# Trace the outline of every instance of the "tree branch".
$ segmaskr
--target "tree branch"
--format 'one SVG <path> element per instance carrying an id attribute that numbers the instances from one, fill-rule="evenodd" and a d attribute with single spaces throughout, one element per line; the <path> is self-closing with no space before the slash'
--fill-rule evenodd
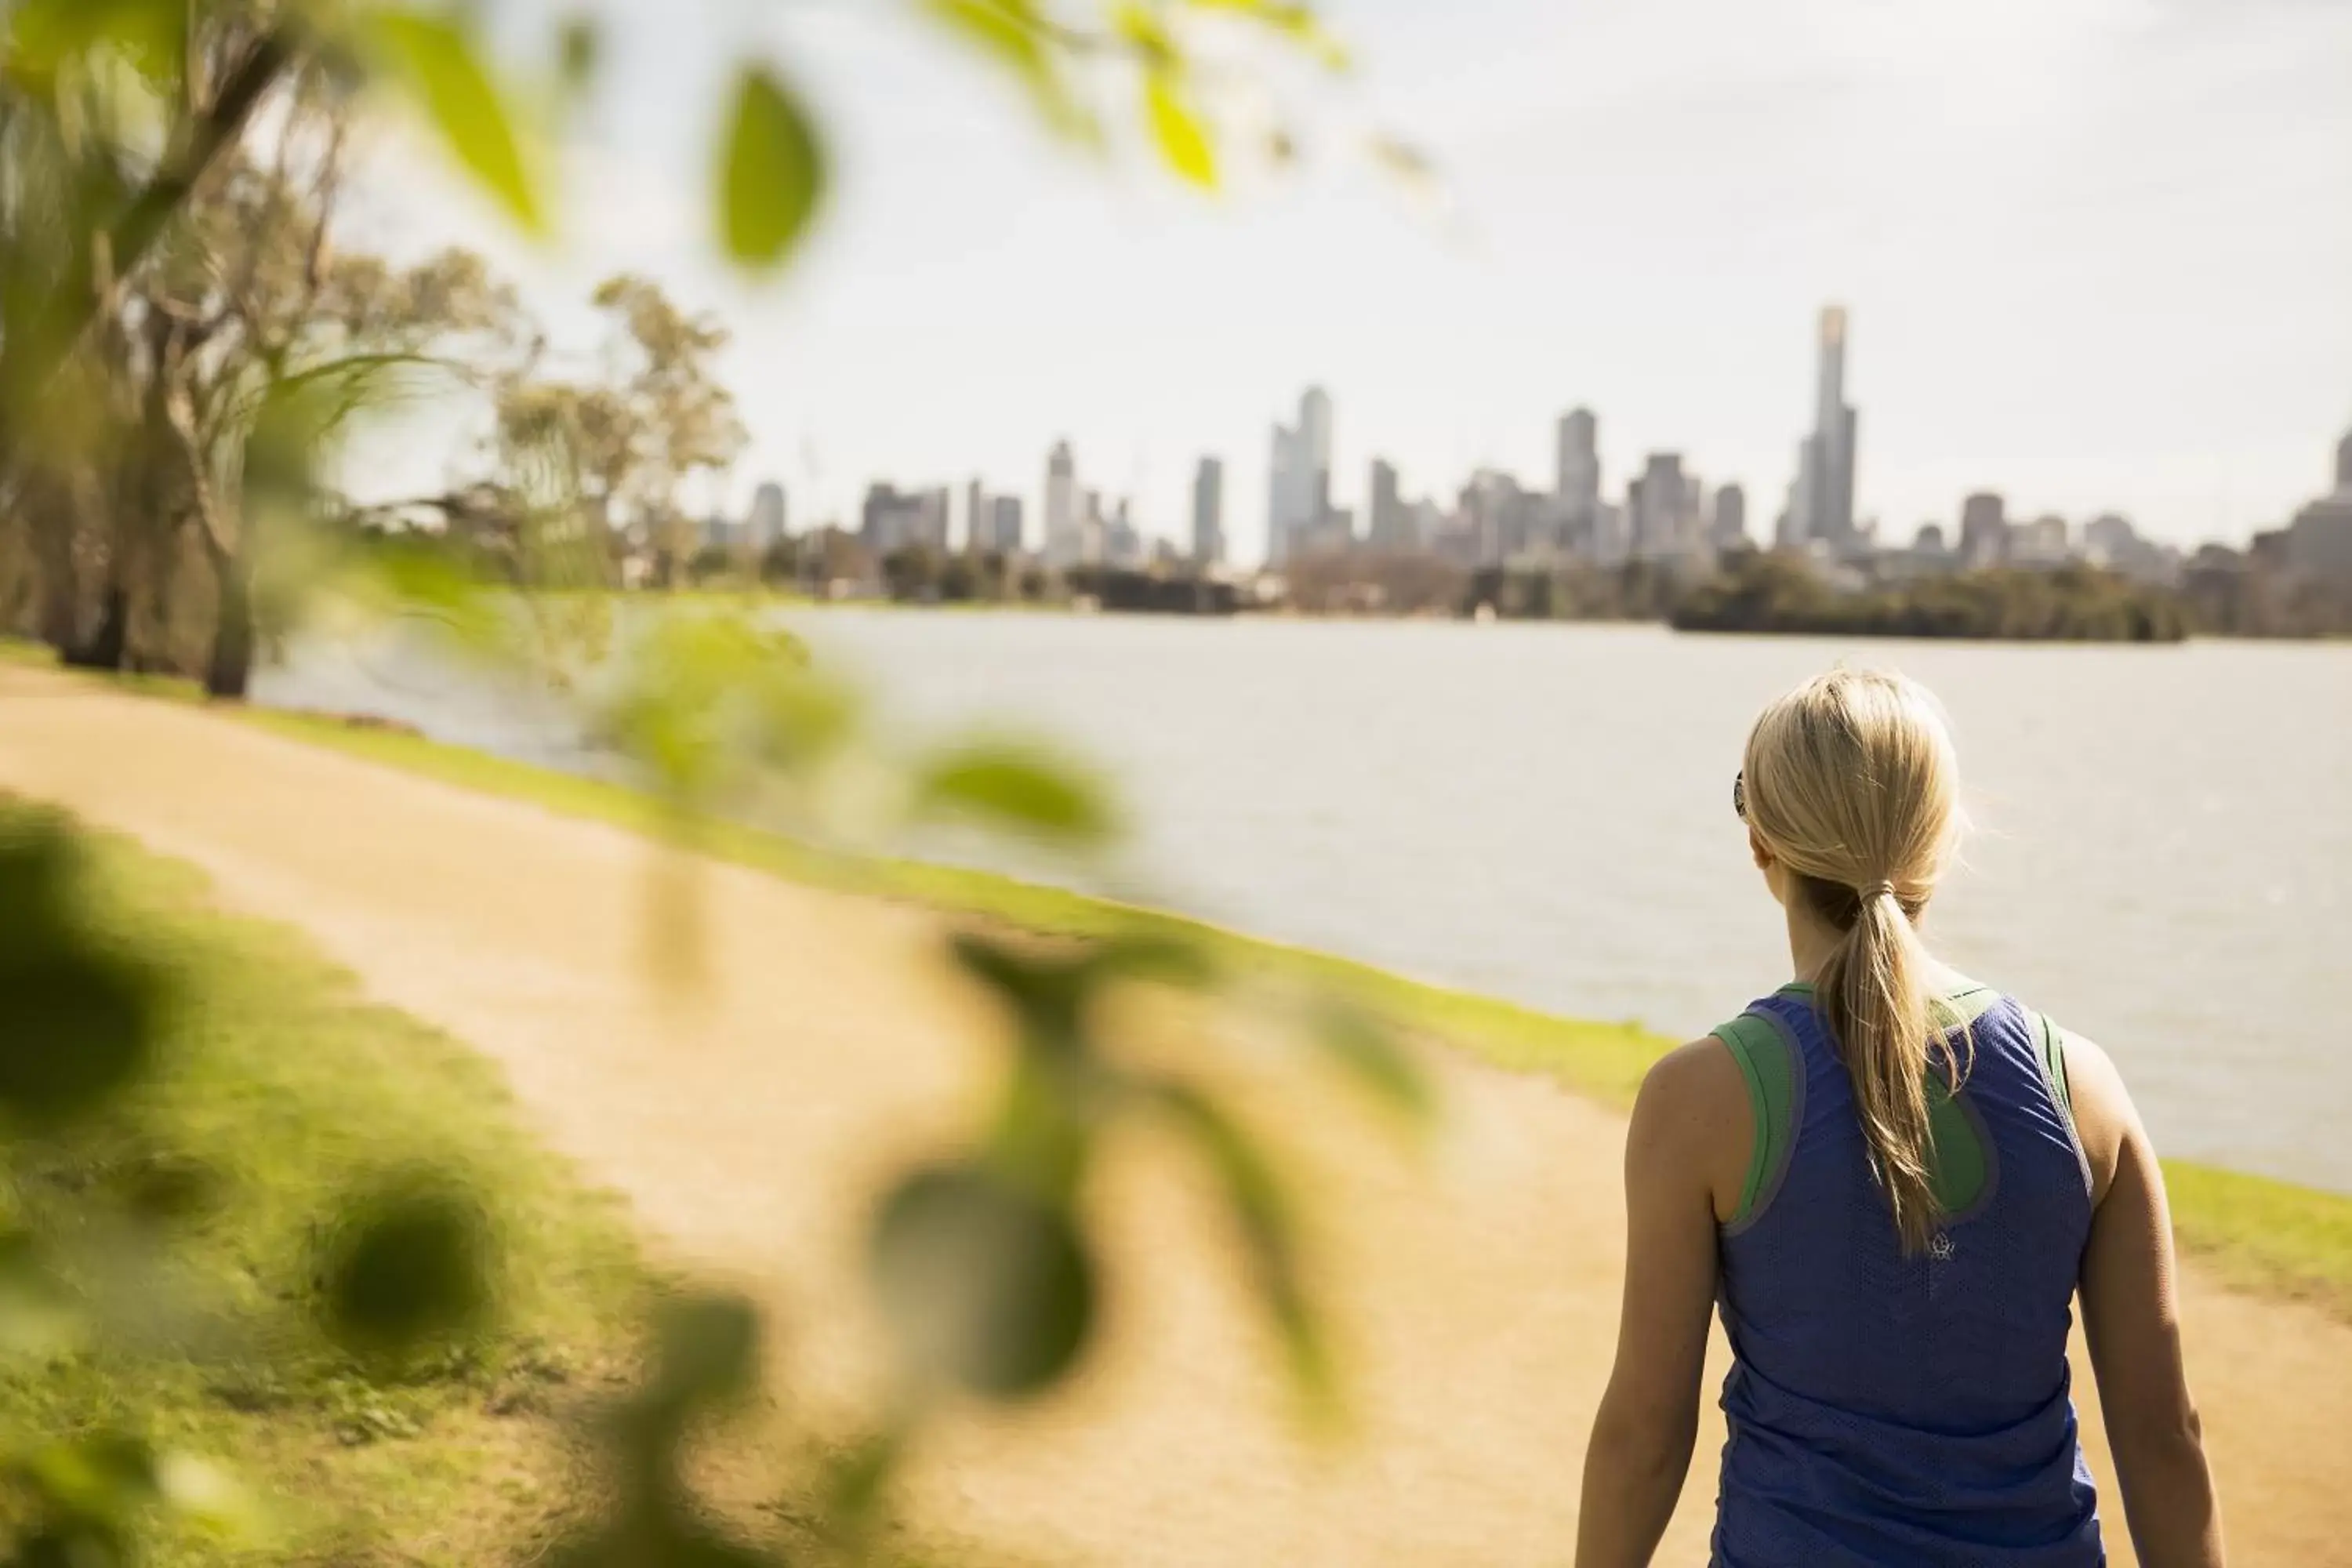
<path id="1" fill-rule="evenodd" d="M 69 265 L 45 302 L 24 325 L 33 329 L 29 340 L 12 345 L 8 395 L 19 404 L 39 394 L 75 348 L 105 304 L 110 280 L 121 280 L 135 270 L 225 149 L 236 143 L 263 98 L 293 61 L 297 50 L 290 27 L 281 25 L 258 38 L 222 85 L 221 89 L 112 225 L 100 233 L 79 236 Z"/>

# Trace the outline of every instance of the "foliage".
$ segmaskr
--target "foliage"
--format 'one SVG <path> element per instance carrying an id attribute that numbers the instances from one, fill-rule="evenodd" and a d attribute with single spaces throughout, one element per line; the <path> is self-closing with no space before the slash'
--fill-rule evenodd
<path id="1" fill-rule="evenodd" d="M 311 603 L 325 563 L 359 560 L 390 599 L 426 607 L 488 656 L 512 652 L 507 632 L 458 563 L 496 553 L 528 589 L 632 527 L 675 566 L 680 483 L 730 462 L 743 437 L 709 365 L 725 336 L 634 278 L 598 290 L 623 352 L 610 387 L 543 380 L 508 298 L 467 258 L 401 272 L 331 243 L 346 119 L 355 91 L 390 86 L 526 227 L 548 213 L 530 128 L 460 11 L 362 0 L 23 0 L 11 9 L 0 85 L 0 517 L 27 542 L 48 640 L 110 668 L 136 661 L 131 617 L 173 618 L 175 562 L 193 549 L 212 576 L 207 689 L 241 697 L 260 638 Z M 1103 1035 L 1106 995 L 1138 984 L 1207 989 L 1221 978 L 1200 947 L 1164 936 L 1114 935 L 1063 951 L 966 937 L 951 956 L 1002 999 L 1016 1050 L 992 1119 L 947 1166 L 912 1174 L 875 1222 L 875 1285 L 915 1386 L 1005 1400 L 1050 1391 L 1092 1337 L 1094 1266 L 1082 1195 L 1100 1147 L 1141 1119 L 1163 1121 L 1192 1140 L 1223 1184 L 1258 1292 L 1307 1392 L 1331 1387 L 1276 1163 L 1206 1084 L 1122 1064 Z M 893 759 L 868 739 L 857 706 L 809 670 L 796 646 L 733 617 L 689 614 L 629 628 L 614 680 L 593 699 L 604 733 L 659 795 L 668 832 L 692 840 L 749 799 L 787 802 L 811 826 L 860 843 L 930 816 L 976 817 L 1083 856 L 1103 842 L 1116 816 L 1087 782 L 1034 752 L 976 743 L 937 758 Z M 0 847 L 16 940 L 0 1016 L 0 1108 L 15 1120 L 0 1152 L 16 1193 L 87 1127 L 136 1115 L 169 1036 L 163 971 L 90 924 L 70 846 L 47 829 Z M 305 1301 L 317 1342 L 363 1386 L 470 1361 L 495 1305 L 507 1242 L 467 1185 L 399 1162 L 321 1205 Z M 1098 92 L 1122 79 L 1150 139 L 1180 177 L 1213 186 L 1223 159 L 1212 81 L 1194 68 L 1196 31 L 1230 23 L 1341 63 L 1307 8 L 1250 0 L 1129 0 L 1076 21 L 1022 0 L 953 0 L 926 12 L 1009 68 L 1058 131 L 1099 142 Z M 318 477 L 335 434 L 431 351 L 465 337 L 497 389 L 499 478 L 440 509 L 457 550 L 386 538 L 354 556 L 315 524 L 338 508 Z M 741 1304 L 712 1300 L 661 1316 L 648 1383 L 609 1426 L 614 1509 L 561 1554 L 577 1563 L 781 1562 L 707 1530 L 678 1477 L 678 1450 L 698 1411 L 751 1379 L 758 1328 Z M 24 1452 L 10 1472 L 23 1498 L 13 1560 L 101 1563 L 128 1560 L 155 1504 L 204 1513 L 219 1489 L 189 1455 L 152 1444 L 131 1420 Z M 755 270 L 785 261 L 819 211 L 828 170 L 822 132 L 772 63 L 745 59 L 718 162 L 717 216 L 726 252 Z M 120 1293 L 30 1226 L 0 1256 L 0 1338 L 75 1334 L 105 1355 L 122 1343 Z M 898 1412 L 835 1500 L 835 1540 L 860 1541 L 921 1400 Z M 1335 1058 L 1399 1102 L 1407 1058 L 1367 1046 L 1362 1026 Z M 567 23 L 560 53 L 576 88 L 597 54 L 592 33 Z M 139 1254 L 164 1268 L 175 1233 L 161 1222 L 139 1232 Z M 99 631 L 86 638 L 85 565 L 97 543 Z M 655 908 L 657 929 L 690 933 L 690 902 Z"/>
<path id="2" fill-rule="evenodd" d="M 1751 553 L 1728 559 L 1719 573 L 1682 597 L 1672 611 L 1671 623 L 1681 630 L 2044 640 L 2178 642 L 2189 634 L 2191 620 L 2177 596 L 2095 568 L 2070 565 L 2047 572 L 2000 569 L 1927 577 L 1883 588 L 1858 591 L 1835 589 L 1802 562 L 1773 554 Z"/>
<path id="3" fill-rule="evenodd" d="M 123 1507 L 136 1519 L 142 1562 L 279 1562 L 437 1535 L 471 1559 L 543 1529 L 564 1474 L 567 1407 L 625 1368 L 643 1275 L 622 1215 L 532 1143 L 495 1069 L 461 1045 L 360 997 L 355 983 L 282 929 L 222 916 L 194 872 L 0 801 L 0 862 L 11 877 L 6 909 L 21 939 L 35 931 L 160 971 L 162 1003 L 138 1082 L 94 1112 L 37 1139 L 14 1131 L 0 1148 L 0 1207 L 9 1234 L 0 1271 L 0 1456 L 9 1471 L 0 1514 L 16 1531 L 47 1499 L 49 1540 L 104 1531 Z M 396 1370 L 338 1346 L 314 1284 L 350 1277 L 319 1268 L 329 1242 L 394 1239 L 365 1222 L 367 1194 L 405 1192 L 424 1160 L 436 1194 L 460 1194 L 499 1240 L 498 1288 L 476 1332 L 426 1341 Z M 55 1019 L 39 1039 L 68 1059 L 87 1037 Z M 19 1012 L 0 1016 L 8 1057 L 28 1054 Z M 406 1293 L 404 1281 L 355 1298 L 363 1308 Z M 17 1562 L 28 1541 L 0 1544 L 0 1561 Z"/>

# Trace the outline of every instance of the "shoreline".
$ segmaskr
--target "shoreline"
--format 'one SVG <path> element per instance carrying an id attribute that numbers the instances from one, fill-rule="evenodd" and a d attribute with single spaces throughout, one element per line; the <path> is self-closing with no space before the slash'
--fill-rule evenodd
<path id="1" fill-rule="evenodd" d="M 1681 1042 L 1638 1025 L 1567 1018 L 1493 997 L 1422 981 L 1338 955 L 1248 935 L 1206 921 L 1034 883 L 994 872 L 904 859 L 856 862 L 745 825 L 714 821 L 699 836 L 697 853 L 794 882 L 909 904 L 1050 936 L 1084 937 L 1112 931 L 1182 931 L 1234 970 L 1339 983 L 1406 1028 L 1510 1071 L 1545 1076 L 1576 1094 L 1622 1112 L 1652 1062 Z M 2314 1303 L 2352 1323 L 2352 1195 L 2191 1161 L 2164 1160 L 2179 1244 L 2230 1286 Z M 457 787 L 621 828 L 651 840 L 667 835 L 656 802 L 635 789 L 332 716 L 219 705 L 231 721 Z M 68 671 L 131 694 L 185 702 L 203 700 L 189 684 L 166 679 Z M 54 657 L 38 646 L 0 640 L 0 661 L 56 668 Z"/>

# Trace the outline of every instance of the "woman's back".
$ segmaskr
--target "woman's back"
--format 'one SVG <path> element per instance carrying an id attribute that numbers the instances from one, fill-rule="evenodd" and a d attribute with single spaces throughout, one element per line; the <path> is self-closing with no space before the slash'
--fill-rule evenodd
<path id="1" fill-rule="evenodd" d="M 1940 1226 L 1925 1252 L 1905 1256 L 1855 1110 L 1849 1074 L 1807 986 L 1790 986 L 1717 1032 L 1748 1079 L 1758 1124 L 1748 1188 L 1720 1238 L 1719 1310 L 1737 1361 L 1722 1392 L 1730 1434 L 1724 1455 L 1716 1556 L 1719 1563 L 1953 1562 L 1987 1552 L 2004 1563 L 2072 1565 L 2103 1562 L 2093 1488 L 2078 1450 L 2066 1356 L 2073 1296 L 2092 1215 L 2089 1173 L 2068 1114 L 2054 1030 L 2012 1001 L 1980 992 L 1954 999 L 1971 1021 L 1959 1094 L 1936 1087 L 1932 1117 Z"/>

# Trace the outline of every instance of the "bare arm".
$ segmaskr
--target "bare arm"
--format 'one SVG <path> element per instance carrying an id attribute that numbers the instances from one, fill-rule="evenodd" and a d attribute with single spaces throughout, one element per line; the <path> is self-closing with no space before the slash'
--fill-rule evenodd
<path id="1" fill-rule="evenodd" d="M 1724 1191 L 1736 1194 L 1754 1133 L 1739 1070 L 1720 1044 L 1706 1039 L 1683 1047 L 1655 1065 L 1645 1080 L 1633 1110 L 1625 1157 L 1629 1249 L 1615 1364 L 1588 1444 L 1579 1523 L 1577 1568 L 1646 1568 L 1674 1510 L 1692 1459 L 1708 1321 L 1717 1283 L 1717 1225 Z"/>
<path id="2" fill-rule="evenodd" d="M 2096 1205 L 2080 1275 L 2084 1323 L 2130 1535 L 2143 1568 L 2221 1568 L 2225 1558 L 2218 1500 L 2201 1445 L 2201 1427 L 2185 1373 L 2176 1294 L 2174 1246 L 2163 1179 L 2151 1142 L 2113 1064 L 2097 1046 L 2071 1034 L 2065 1040 L 2065 1065 L 2076 1121 L 2093 1171 Z"/>

